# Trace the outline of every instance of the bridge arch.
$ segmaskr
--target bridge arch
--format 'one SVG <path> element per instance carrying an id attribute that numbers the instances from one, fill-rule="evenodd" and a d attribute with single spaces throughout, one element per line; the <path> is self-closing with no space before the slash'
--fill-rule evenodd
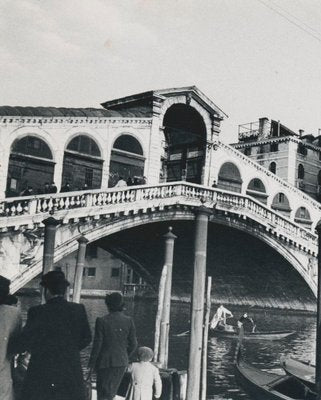
<path id="1" fill-rule="evenodd" d="M 38 135 L 36 135 L 29 133 L 16 138 L 11 144 L 8 167 L 6 195 L 7 197 L 18 196 L 28 187 L 32 188 L 32 193 L 29 189 L 30 194 L 36 194 L 43 193 L 43 189 L 46 182 L 50 183 L 53 179 L 55 165 L 53 152 L 46 140 Z"/>
<path id="2" fill-rule="evenodd" d="M 68 183 L 70 186 L 70 190 L 93 189 L 100 188 L 101 184 L 103 163 L 102 152 L 99 142 L 86 133 L 80 133 L 80 132 L 70 137 L 66 144 L 64 153 L 62 175 L 62 192 Z"/>
<path id="3" fill-rule="evenodd" d="M 272 201 L 271 207 L 282 214 L 288 217 L 290 216 L 292 209 L 291 209 L 289 200 L 285 193 L 281 192 L 279 192 L 275 194 Z"/>
<path id="4" fill-rule="evenodd" d="M 218 176 L 217 187 L 222 189 L 236 192 L 241 193 L 242 189 L 242 184 L 243 182 L 241 176 L 240 170 L 234 162 L 227 161 L 222 164 L 219 169 Z"/>
<path id="5" fill-rule="evenodd" d="M 139 138 L 132 134 L 125 132 L 127 133 L 122 133 L 116 137 L 113 143 L 110 156 L 109 177 L 108 187 L 112 187 L 116 185 L 120 177 L 127 181 L 128 185 L 136 185 L 144 183 L 145 158 L 143 146 Z"/>
<path id="6" fill-rule="evenodd" d="M 182 180 L 198 184 L 202 183 L 204 169 L 206 158 L 207 128 L 202 115 L 195 108 L 188 104 L 178 103 L 170 106 L 164 114 L 163 121 L 164 133 L 166 145 L 166 154 L 163 163 L 164 174 L 167 181 L 178 181 Z"/>
<path id="7" fill-rule="evenodd" d="M 261 179 L 256 177 L 257 178 L 252 178 L 249 182 L 247 186 L 246 193 L 247 194 L 253 197 L 264 204 L 267 204 L 267 200 L 268 196 L 265 185 Z"/>
<path id="8" fill-rule="evenodd" d="M 294 218 L 295 222 L 296 222 L 301 225 L 308 229 L 311 229 L 312 223 L 312 222 L 309 210 L 306 207 L 302 206 L 296 210 Z"/>
<path id="9" fill-rule="evenodd" d="M 107 237 L 121 231 L 140 226 L 166 221 L 170 222 L 175 221 L 192 221 L 196 218 L 193 209 L 188 210 L 184 208 L 179 207 L 175 209 L 157 210 L 149 213 L 128 215 L 125 219 L 117 217 L 102 224 L 90 224 L 85 221 L 75 229 L 72 230 L 72 236 L 67 240 L 62 240 L 55 249 L 55 262 L 59 261 L 64 257 L 77 250 L 78 244 L 77 239 L 83 235 L 91 242 Z M 296 256 L 295 252 L 288 248 L 286 241 L 278 240 L 277 236 L 269 234 L 268 230 L 260 229 L 253 229 L 253 224 L 249 221 L 237 217 L 233 218 L 226 216 L 222 213 L 221 215 L 215 215 L 210 217 L 210 223 L 219 224 L 241 231 L 245 232 L 250 235 L 257 238 L 278 252 L 284 259 L 288 261 L 303 278 L 315 294 L 316 288 L 308 269 L 305 265 L 303 260 Z M 25 274 L 28 281 L 41 272 L 41 258 L 30 265 Z M 69 225 L 62 225 L 58 228 L 57 237 L 64 238 L 66 230 L 70 230 Z"/>

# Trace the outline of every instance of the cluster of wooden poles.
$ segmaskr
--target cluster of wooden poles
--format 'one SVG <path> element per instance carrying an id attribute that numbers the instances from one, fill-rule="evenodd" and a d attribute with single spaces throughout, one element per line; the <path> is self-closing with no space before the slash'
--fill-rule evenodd
<path id="1" fill-rule="evenodd" d="M 204 310 L 206 278 L 206 267 L 208 224 L 209 216 L 214 212 L 202 205 L 196 209 L 193 272 L 193 286 L 191 306 L 191 318 L 189 352 L 189 358 L 187 380 L 186 400 L 206 399 L 207 343 L 208 328 L 211 299 L 211 277 L 208 278 L 206 294 L 206 306 Z M 165 245 L 164 265 L 160 281 L 159 290 L 158 306 L 155 329 L 155 355 L 154 360 L 164 368 L 168 367 L 169 330 L 170 324 L 170 311 L 174 246 L 176 237 L 170 228 L 168 233 L 164 235 Z M 43 264 L 43 274 L 53 269 L 56 228 L 61 223 L 52 216 L 43 221 L 45 226 Z M 81 290 L 83 270 L 85 262 L 86 247 L 88 240 L 81 236 L 78 240 L 78 249 L 73 290 L 73 302 L 79 302 Z"/>

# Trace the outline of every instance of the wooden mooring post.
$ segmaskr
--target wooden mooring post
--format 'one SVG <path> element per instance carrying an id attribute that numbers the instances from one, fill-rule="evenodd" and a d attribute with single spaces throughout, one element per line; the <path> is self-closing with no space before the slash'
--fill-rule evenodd
<path id="1" fill-rule="evenodd" d="M 202 360 L 202 364 L 201 387 L 201 393 L 200 400 L 206 400 L 207 388 L 207 360 L 208 350 L 207 352 L 208 344 L 208 334 L 209 324 L 211 305 L 211 293 L 212 281 L 212 277 L 207 277 L 207 281 L 206 300 L 205 307 L 204 328 L 203 333 L 203 343 Z"/>
<path id="2" fill-rule="evenodd" d="M 317 398 L 319 400 L 321 400 L 321 220 L 317 223 L 316 228 L 318 235 L 318 276 L 317 299 L 317 322 L 316 343 L 316 371 L 315 378 Z"/>
<path id="3" fill-rule="evenodd" d="M 162 319 L 163 308 L 164 300 L 165 287 L 167 272 L 167 266 L 165 265 L 164 264 L 161 276 L 159 285 L 158 300 L 158 305 L 155 324 L 155 328 L 154 349 L 154 361 L 157 362 L 159 361 L 159 350 L 160 334 L 160 330 Z"/>
<path id="4" fill-rule="evenodd" d="M 86 248 L 88 241 L 84 236 L 83 236 L 78 239 L 78 249 L 76 265 L 75 272 L 73 290 L 73 294 L 72 298 L 73 302 L 78 303 L 80 302 L 82 283 L 83 277 L 83 273 L 85 262 Z"/>
<path id="5" fill-rule="evenodd" d="M 194 262 L 194 266 L 193 289 L 191 309 L 191 327 L 189 351 L 189 359 L 187 385 L 187 395 L 186 400 L 195 400 L 200 398 L 200 386 L 201 364 L 201 360 L 203 341 L 203 329 L 204 303 L 206 272 L 207 243 L 208 227 L 208 221 L 211 210 L 202 205 L 196 212 L 195 229 Z"/>
<path id="6" fill-rule="evenodd" d="M 42 273 L 43 275 L 47 273 L 53 269 L 54 261 L 54 256 L 55 242 L 56 232 L 57 226 L 61 223 L 53 217 L 50 217 L 42 221 L 45 226 L 44 235 L 43 254 Z M 45 304 L 44 291 L 42 288 L 41 293 L 41 302 Z"/>

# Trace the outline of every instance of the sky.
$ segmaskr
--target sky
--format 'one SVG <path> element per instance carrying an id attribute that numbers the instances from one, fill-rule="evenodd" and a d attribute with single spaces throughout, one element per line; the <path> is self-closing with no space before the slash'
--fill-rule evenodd
<path id="1" fill-rule="evenodd" d="M 222 124 L 221 141 L 235 143 L 239 124 L 256 121 L 262 116 L 279 121 L 294 131 L 304 129 L 306 133 L 318 134 L 321 124 L 321 0 L 62 0 L 0 0 L 0 74 L 1 78 L 0 105 L 76 107 L 99 107 L 101 102 L 149 90 L 195 85 L 229 116 Z"/>

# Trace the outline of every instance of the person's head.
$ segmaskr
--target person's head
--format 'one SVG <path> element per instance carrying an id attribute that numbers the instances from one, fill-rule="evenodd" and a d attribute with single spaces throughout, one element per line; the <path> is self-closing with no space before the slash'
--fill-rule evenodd
<path id="1" fill-rule="evenodd" d="M 114 292 L 110 294 L 107 294 L 105 299 L 105 303 L 107 306 L 109 311 L 111 312 L 122 311 L 124 306 L 123 301 L 123 297 L 120 293 L 116 292 Z"/>
<path id="2" fill-rule="evenodd" d="M 8 279 L 0 275 L 0 304 L 6 304 L 6 300 L 8 295 L 9 295 L 10 285 L 11 281 Z"/>
<path id="3" fill-rule="evenodd" d="M 54 271 L 50 271 L 44 275 L 42 277 L 41 283 L 39 284 L 45 288 L 45 295 L 47 299 L 48 299 L 53 296 L 63 296 L 65 293 L 67 288 L 70 284 L 66 279 L 64 273 L 61 271 L 56 270 Z"/>
<path id="4" fill-rule="evenodd" d="M 18 304 L 18 298 L 16 296 L 9 294 L 8 294 L 5 300 L 5 304 L 8 305 L 17 306 Z"/>
<path id="5" fill-rule="evenodd" d="M 248 313 L 246 311 L 243 315 L 244 318 L 247 318 L 248 317 Z"/>
<path id="6" fill-rule="evenodd" d="M 153 351 L 151 348 L 147 347 L 139 347 L 137 351 L 137 354 L 139 361 L 146 362 L 148 362 L 152 360 L 154 355 Z"/>

